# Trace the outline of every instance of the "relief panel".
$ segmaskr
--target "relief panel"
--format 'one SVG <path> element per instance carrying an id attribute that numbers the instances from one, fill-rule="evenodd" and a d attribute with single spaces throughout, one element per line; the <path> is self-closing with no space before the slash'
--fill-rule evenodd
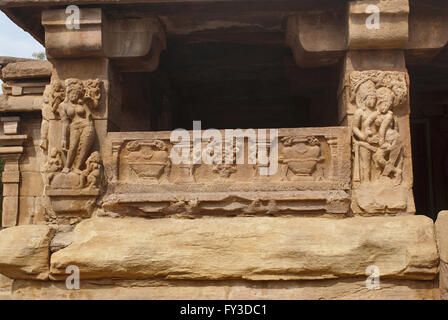
<path id="1" fill-rule="evenodd" d="M 409 137 L 408 94 L 408 78 L 406 73 L 402 72 L 370 71 L 356 71 L 349 74 L 349 97 L 351 106 L 348 108 L 354 110 L 350 118 L 352 131 L 353 169 L 353 193 L 352 210 L 356 213 L 404 213 L 413 211 L 412 184 L 412 168 Z"/>
<path id="2" fill-rule="evenodd" d="M 279 129 L 277 142 L 278 158 L 272 157 L 270 139 L 259 139 L 252 144 L 246 139 L 244 144 L 233 142 L 233 148 L 227 147 L 224 141 L 218 147 L 211 141 L 201 142 L 201 152 L 209 155 L 211 159 L 222 158 L 221 164 L 217 161 L 196 163 L 173 163 L 171 155 L 174 148 L 178 148 L 182 143 L 170 141 L 170 132 L 150 132 L 108 133 L 102 156 L 104 160 L 108 189 L 103 201 L 103 207 L 107 210 L 115 212 L 138 215 L 195 214 L 263 214 L 314 213 L 318 214 L 331 213 L 344 214 L 348 212 L 350 183 L 350 129 L 345 127 L 323 128 Z M 278 162 L 275 174 L 262 176 L 260 169 L 269 167 L 270 163 L 259 161 L 260 157 L 250 158 L 254 154 L 260 154 L 261 150 L 266 150 L 265 156 Z M 189 150 L 192 161 L 195 148 L 192 142 L 183 142 L 185 150 Z M 237 161 L 241 156 L 244 160 L 241 165 Z M 224 129 L 220 133 L 225 136 Z M 233 160 L 226 163 L 225 159 Z M 259 152 L 251 153 L 255 149 Z"/>
<path id="3" fill-rule="evenodd" d="M 100 191 L 102 176 L 102 164 L 100 152 L 92 150 L 96 136 L 94 121 L 91 114 L 98 106 L 101 95 L 101 81 L 97 79 L 82 80 L 70 78 L 63 81 L 55 80 L 44 91 L 42 111 L 41 140 L 40 146 L 46 154 L 46 162 L 43 168 L 45 183 L 45 194 L 48 198 L 47 217 L 49 221 L 57 220 L 57 216 L 65 215 L 69 217 L 78 216 L 89 216 L 93 209 Z"/>

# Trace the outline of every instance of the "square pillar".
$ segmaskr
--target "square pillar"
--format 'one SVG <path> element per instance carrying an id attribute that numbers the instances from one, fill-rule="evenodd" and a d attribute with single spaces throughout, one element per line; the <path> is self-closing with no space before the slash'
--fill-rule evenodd
<path id="1" fill-rule="evenodd" d="M 403 50 L 368 50 L 364 51 L 348 51 L 343 65 L 341 86 L 339 94 L 339 119 L 341 124 L 349 126 L 352 131 L 352 196 L 351 211 L 356 214 L 406 214 L 415 213 L 415 208 L 412 190 L 413 181 L 409 115 L 410 111 L 409 92 L 409 78 L 405 65 L 404 54 Z"/>
<path id="2" fill-rule="evenodd" d="M 18 127 L 20 119 L 19 117 L 0 117 L 0 123 L 2 123 L 2 130 L 4 134 L 0 136 L 0 158 L 5 160 L 4 170 L 2 174 L 3 192 L 2 215 L 2 227 L 9 227 L 16 226 L 18 222 L 19 210 L 19 187 L 20 179 L 19 160 L 24 150 L 22 144 L 27 139 L 27 135 L 18 135 Z"/>

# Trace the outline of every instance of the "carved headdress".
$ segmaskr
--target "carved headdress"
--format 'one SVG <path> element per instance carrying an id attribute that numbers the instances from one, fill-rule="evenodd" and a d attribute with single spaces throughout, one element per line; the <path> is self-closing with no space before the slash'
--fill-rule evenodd
<path id="1" fill-rule="evenodd" d="M 393 106 L 395 107 L 404 103 L 407 98 L 407 83 L 405 75 L 403 72 L 382 71 L 355 71 L 350 74 L 350 98 L 351 102 L 356 102 L 358 107 L 362 106 L 359 100 L 360 100 L 361 96 L 367 95 L 373 86 L 378 89 L 384 87 L 390 89 L 393 93 L 394 97 Z M 371 85 L 367 85 L 370 81 Z"/>

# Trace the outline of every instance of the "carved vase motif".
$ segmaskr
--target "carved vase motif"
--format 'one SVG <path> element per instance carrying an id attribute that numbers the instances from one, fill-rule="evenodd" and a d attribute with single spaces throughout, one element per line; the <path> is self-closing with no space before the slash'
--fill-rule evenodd
<path id="1" fill-rule="evenodd" d="M 130 168 L 139 178 L 143 178 L 157 183 L 162 176 L 170 166 L 169 153 L 168 153 L 166 144 L 160 140 L 156 140 L 154 141 L 134 141 L 129 143 L 126 147 L 130 152 L 127 157 Z"/>
<path id="2" fill-rule="evenodd" d="M 319 140 L 315 137 L 300 138 L 298 137 L 285 137 L 281 140 L 284 146 L 282 156 L 282 162 L 286 165 L 287 169 L 285 174 L 288 179 L 288 171 L 292 173 L 291 179 L 310 178 L 316 170 L 316 168 L 318 163 L 325 159 L 321 156 L 321 149 Z"/>

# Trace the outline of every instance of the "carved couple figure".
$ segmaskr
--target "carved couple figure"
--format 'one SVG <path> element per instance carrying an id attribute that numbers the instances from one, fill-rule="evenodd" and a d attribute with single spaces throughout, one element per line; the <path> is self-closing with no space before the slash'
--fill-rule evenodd
<path id="1" fill-rule="evenodd" d="M 397 184 L 400 184 L 402 179 L 402 154 L 403 148 L 398 129 L 398 123 L 391 108 L 396 105 L 396 94 L 388 87 L 382 86 L 378 89 L 373 80 L 367 79 L 359 85 L 356 95 L 356 102 L 358 109 L 354 112 L 353 123 L 354 146 L 355 152 L 355 170 L 354 175 L 355 181 L 366 182 L 387 178 L 393 178 Z"/>

